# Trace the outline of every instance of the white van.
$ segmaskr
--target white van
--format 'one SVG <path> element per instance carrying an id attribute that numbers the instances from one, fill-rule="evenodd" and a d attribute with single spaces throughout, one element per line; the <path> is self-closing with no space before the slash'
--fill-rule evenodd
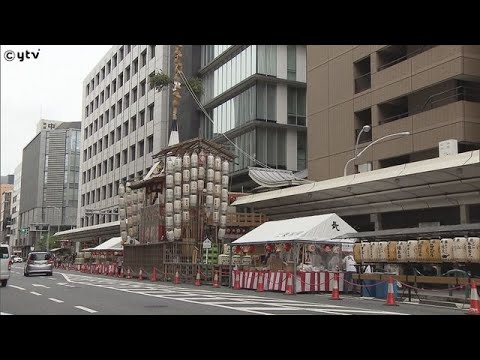
<path id="1" fill-rule="evenodd" d="M 9 245 L 5 244 L 0 244 L 0 273 L 1 287 L 5 287 L 10 276 L 11 266 L 12 263 L 10 255 L 10 250 Z"/>

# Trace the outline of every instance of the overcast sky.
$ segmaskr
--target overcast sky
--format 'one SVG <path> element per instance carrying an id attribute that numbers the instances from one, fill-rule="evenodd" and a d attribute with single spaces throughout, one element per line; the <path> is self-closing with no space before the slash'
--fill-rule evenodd
<path id="1" fill-rule="evenodd" d="M 22 150 L 33 138 L 36 134 L 36 124 L 41 118 L 50 120 L 69 121 L 81 121 L 82 105 L 82 81 L 113 45 L 0 45 L 1 63 L 1 175 L 13 174 L 15 168 L 22 160 Z M 28 50 L 38 57 L 29 56 L 28 60 L 25 55 L 22 62 L 19 58 Z M 10 50 L 14 52 L 15 59 L 8 61 L 13 56 Z"/>

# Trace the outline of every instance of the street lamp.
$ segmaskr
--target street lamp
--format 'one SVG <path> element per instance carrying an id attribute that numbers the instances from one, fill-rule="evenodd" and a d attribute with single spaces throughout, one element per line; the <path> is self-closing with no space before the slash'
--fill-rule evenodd
<path id="1" fill-rule="evenodd" d="M 367 146 L 359 153 L 357 155 L 357 149 L 358 143 L 360 136 L 361 133 L 365 131 L 366 132 L 370 131 L 371 126 L 367 125 L 361 130 L 358 137 L 357 138 L 357 143 L 355 149 L 355 156 L 346 162 L 344 169 L 344 176 L 348 175 L 347 174 L 347 168 L 349 163 L 355 160 L 359 157 L 370 147 L 376 143 L 377 143 L 387 138 L 393 137 L 396 136 L 401 136 L 410 135 L 411 133 L 407 131 L 406 132 L 402 132 L 386 135 L 372 142 Z M 365 130 L 365 127 L 368 127 L 368 130 Z"/>

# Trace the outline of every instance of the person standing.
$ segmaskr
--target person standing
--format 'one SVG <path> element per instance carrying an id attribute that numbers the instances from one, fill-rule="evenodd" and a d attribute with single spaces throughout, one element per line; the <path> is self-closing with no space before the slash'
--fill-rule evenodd
<path id="1" fill-rule="evenodd" d="M 354 259 L 353 255 L 349 254 L 349 255 L 345 256 L 343 260 L 343 263 L 345 271 L 345 275 L 344 279 L 346 282 L 344 287 L 345 291 L 346 295 L 347 294 L 354 291 L 352 281 L 352 277 L 353 273 L 356 273 L 356 269 L 355 265 L 357 264 L 355 260 Z"/>

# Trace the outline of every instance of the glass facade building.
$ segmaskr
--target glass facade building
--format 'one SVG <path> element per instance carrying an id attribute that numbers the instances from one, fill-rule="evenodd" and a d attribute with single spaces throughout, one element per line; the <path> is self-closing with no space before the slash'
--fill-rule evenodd
<path id="1" fill-rule="evenodd" d="M 258 161 L 272 168 L 299 171 L 306 168 L 306 48 L 301 45 L 202 45 L 201 70 L 204 92 L 201 100 L 212 121 L 204 116 L 203 127 L 205 136 L 220 142 L 230 143 L 229 138 L 236 146 L 231 145 L 231 150 L 235 152 L 236 158 L 232 165 L 232 191 L 249 190 L 256 185 L 244 177 L 250 166 L 262 166 Z"/>

